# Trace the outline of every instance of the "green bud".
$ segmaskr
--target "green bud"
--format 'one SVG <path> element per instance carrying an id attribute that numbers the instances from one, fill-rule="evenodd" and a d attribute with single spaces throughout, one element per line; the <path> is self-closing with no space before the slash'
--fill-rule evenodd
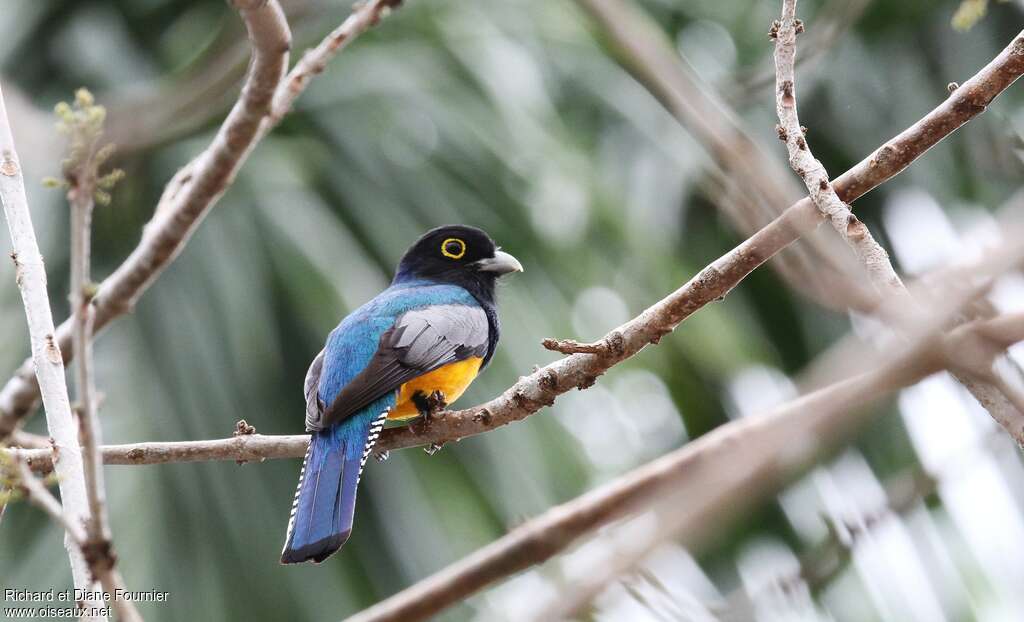
<path id="1" fill-rule="evenodd" d="M 83 87 L 76 90 L 75 95 L 75 102 L 79 107 L 84 108 L 94 105 L 94 97 L 88 89 Z"/>
<path id="2" fill-rule="evenodd" d="M 108 143 L 99 149 L 94 156 L 95 163 L 99 166 L 106 162 L 113 154 L 115 150 L 115 145 L 112 143 Z"/>
<path id="3" fill-rule="evenodd" d="M 122 169 L 117 168 L 112 170 L 108 173 L 97 180 L 97 186 L 102 189 L 109 190 L 113 188 L 120 180 L 124 178 L 125 174 Z"/>

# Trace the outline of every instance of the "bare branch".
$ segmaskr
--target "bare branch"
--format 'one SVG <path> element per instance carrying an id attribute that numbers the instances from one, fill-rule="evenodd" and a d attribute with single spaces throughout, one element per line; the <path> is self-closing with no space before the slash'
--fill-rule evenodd
<path id="1" fill-rule="evenodd" d="M 624 57 L 624 65 L 678 119 L 706 144 L 717 162 L 746 188 L 745 192 L 731 192 L 725 202 L 749 201 L 748 196 L 767 197 L 770 204 L 784 195 L 775 174 L 764 174 L 772 169 L 774 161 L 760 153 L 751 139 L 745 135 L 726 106 L 703 86 L 663 38 L 661 31 L 620 0 L 577 0 L 597 20 Z M 992 86 L 1007 85 L 1021 73 L 1020 37 L 970 82 L 986 92 L 972 91 L 972 99 L 956 102 L 951 99 L 878 151 L 886 159 L 869 158 L 838 179 L 833 192 L 823 167 L 807 152 L 805 130 L 796 119 L 794 99 L 792 109 L 794 123 L 779 127 L 779 137 L 796 146 L 800 157 L 795 167 L 839 233 L 854 250 L 872 281 L 884 294 L 906 300 L 906 293 L 883 248 L 875 242 L 866 226 L 849 211 L 843 200 L 851 201 L 899 170 L 967 119 L 962 113 L 980 113 Z M 807 289 L 806 283 L 829 282 L 828 295 L 845 305 L 866 312 L 877 312 L 879 298 L 874 288 L 865 286 L 855 279 L 844 279 L 839 287 L 834 282 L 841 273 L 831 267 L 832 256 L 818 248 L 817 261 L 809 273 L 801 263 L 781 267 L 783 273 L 798 289 Z M 994 386 L 959 374 L 955 375 L 1007 430 L 1020 442 L 1024 442 L 1024 419 Z M 772 229 L 790 217 L 794 229 L 779 228 L 778 235 L 790 237 L 779 248 L 816 228 L 819 215 L 808 213 L 813 204 L 805 198 L 764 229 Z M 793 96 L 792 61 L 787 76 L 780 83 L 788 82 Z M 844 195 L 844 187 L 852 180 L 856 194 Z M 908 310 L 896 309 L 894 319 L 901 319 Z M 777 39 L 781 23 L 775 24 L 771 34 Z M 794 268 L 804 275 L 794 277 Z"/>
<path id="2" fill-rule="evenodd" d="M 42 395 L 60 489 L 65 509 L 73 522 L 80 522 L 88 518 L 88 505 L 85 488 L 82 459 L 78 443 L 77 430 L 71 412 L 60 349 L 54 338 L 54 326 L 46 286 L 46 273 L 36 239 L 25 193 L 23 174 L 13 140 L 3 98 L 0 91 L 0 196 L 12 241 L 17 283 L 21 292 L 28 324 L 33 363 Z M 88 567 L 79 549 L 71 538 L 64 538 L 70 561 L 75 587 L 92 591 L 93 582 L 90 578 Z"/>
<path id="3" fill-rule="evenodd" d="M 93 318 L 90 293 L 86 289 L 89 283 L 91 222 L 94 205 L 92 184 L 95 178 L 88 170 L 80 170 L 68 191 L 68 199 L 71 206 L 71 267 L 70 271 L 72 315 L 72 343 L 79 355 L 75 363 L 76 408 L 79 419 L 79 436 L 83 457 L 84 474 L 90 517 L 86 524 L 87 539 L 99 542 L 108 542 L 110 538 L 106 509 L 101 460 L 97 448 L 101 441 L 101 429 L 96 419 L 94 395 L 95 390 L 92 372 L 92 338 Z M 87 169 L 89 165 L 87 161 L 82 168 Z"/>
<path id="4" fill-rule="evenodd" d="M 873 238 L 867 227 L 852 214 L 848 205 L 841 200 L 831 183 L 825 167 L 813 156 L 800 123 L 797 109 L 794 65 L 796 54 L 797 31 L 804 28 L 795 16 L 796 0 L 783 0 L 782 20 L 773 30 L 775 42 L 776 82 L 776 109 L 780 123 L 778 134 L 787 146 L 790 165 L 801 178 L 813 203 L 830 222 L 839 235 L 848 243 L 867 270 L 869 277 L 881 294 L 906 297 L 906 290 L 891 264 L 887 253 Z"/>
<path id="5" fill-rule="evenodd" d="M 894 269 L 884 248 L 875 241 L 866 225 L 853 215 L 849 207 L 838 195 L 823 165 L 813 156 L 800 123 L 797 109 L 794 65 L 797 34 L 803 30 L 803 24 L 796 17 L 796 0 L 783 0 L 781 21 L 774 23 L 772 30 L 775 42 L 776 82 L 776 109 L 780 124 L 778 129 L 779 137 L 786 143 L 791 167 L 802 179 L 815 206 L 830 222 L 839 235 L 847 242 L 865 268 L 870 279 L 883 299 L 890 299 L 908 305 L 901 313 L 916 312 L 916 305 Z M 954 375 L 1006 430 L 1020 446 L 1024 446 L 1024 411 L 1014 407 L 1012 400 L 1016 394 L 1008 394 L 992 384 L 991 361 L 988 357 L 989 367 L 985 369 L 964 370 L 954 362 Z"/>
<path id="6" fill-rule="evenodd" d="M 257 434 L 248 434 L 221 439 L 194 441 L 168 442 L 150 442 L 105 446 L 100 449 L 104 465 L 148 465 L 185 462 L 222 461 L 234 461 L 239 463 L 260 462 L 266 459 L 295 458 L 304 456 L 309 442 L 309 434 L 296 435 L 272 436 Z M 39 449 L 22 449 L 14 450 L 0 449 L 0 455 L 16 451 L 35 472 L 48 472 L 52 467 L 50 451 Z"/>
<path id="7" fill-rule="evenodd" d="M 987 280 L 1024 262 L 1024 246 L 1014 243 L 1001 252 L 994 252 L 970 270 L 979 277 L 979 283 L 947 293 L 945 303 L 935 307 L 934 316 L 922 321 L 906 346 L 886 349 L 883 363 L 862 359 L 862 365 L 870 369 L 809 394 L 766 415 L 731 423 L 616 481 L 546 513 L 434 577 L 358 616 L 356 620 L 418 620 L 510 573 L 549 558 L 586 533 L 657 501 L 673 500 L 672 507 L 677 509 L 670 523 L 651 540 L 650 547 L 673 534 L 684 533 L 690 543 L 734 513 L 738 505 L 745 506 L 768 493 L 798 469 L 811 463 L 825 445 L 835 443 L 870 415 L 864 406 L 949 364 L 949 353 L 958 351 L 973 335 L 981 335 L 1004 347 L 1021 335 L 1014 333 L 1019 316 L 974 322 L 936 339 L 961 308 L 985 290 Z M 110 448 L 111 461 L 136 464 L 216 458 L 225 459 L 303 455 L 307 437 L 273 437 L 245 434 L 226 440 Z M 601 577 L 611 580 L 616 574 L 606 572 L 588 584 L 599 590 Z M 1007 233 L 1012 241 L 1021 238 L 1020 227 Z"/>
<path id="8" fill-rule="evenodd" d="M 852 0 L 842 3 L 827 3 L 815 15 L 815 27 L 809 34 L 809 39 L 804 48 L 809 51 L 796 60 L 796 66 L 809 69 L 814 65 L 843 38 L 844 34 L 858 24 L 860 17 L 871 4 L 871 0 Z M 774 66 L 764 65 L 745 70 L 740 70 L 740 74 L 721 87 L 726 91 L 726 98 L 733 104 L 755 100 L 760 96 L 760 91 L 770 89 L 775 84 Z"/>
<path id="9" fill-rule="evenodd" d="M 623 346 L 621 334 L 614 331 L 600 341 L 589 343 L 583 343 L 569 339 L 562 339 L 546 338 L 541 342 L 544 348 L 564 354 L 586 353 L 595 354 L 603 354 L 607 353 L 620 354 Z"/>
<path id="10" fill-rule="evenodd" d="M 655 343 L 695 311 L 716 300 L 720 300 L 748 274 L 781 249 L 819 224 L 821 217 L 810 198 L 790 206 L 783 215 L 701 271 L 680 288 L 607 336 L 623 345 L 600 356 L 590 353 L 576 353 L 523 377 L 500 396 L 480 406 L 447 413 L 424 424 L 385 430 L 378 444 L 379 451 L 424 445 L 437 445 L 481 433 L 526 418 L 571 389 L 587 387 L 614 364 L 632 356 L 651 343 Z M 877 160 L 869 157 L 839 178 L 834 184 L 840 197 L 850 201 L 903 169 L 915 157 L 944 137 L 939 131 L 951 132 L 984 109 L 978 102 L 990 102 L 1024 72 L 1024 34 L 1020 35 L 997 57 L 931 113 L 890 142 L 901 148 L 879 149 L 879 153 L 899 153 L 902 157 Z M 107 464 L 150 464 L 213 459 L 252 460 L 302 456 L 306 450 L 306 436 L 264 437 L 257 435 L 240 442 L 234 439 L 177 443 L 149 443 L 105 448 L 104 459 Z M 1017 413 L 1010 404 L 997 396 L 981 400 L 999 423 L 1010 430 Z M 1024 333 L 1024 321 L 1014 315 L 999 320 L 1007 327 Z M 33 466 L 48 468 L 42 458 L 33 455 Z M 978 385 L 968 379 L 964 386 Z M 236 443 L 253 443 L 235 447 Z"/>
<path id="11" fill-rule="evenodd" d="M 325 70 L 328 63 L 353 40 L 368 29 L 376 25 L 394 9 L 400 6 L 404 0 L 368 0 L 354 7 L 352 14 L 314 48 L 306 51 L 290 72 L 285 80 L 278 88 L 274 96 L 270 114 L 261 128 L 261 137 L 280 122 L 283 117 L 290 111 L 296 99 L 303 93 L 311 79 Z"/>
<path id="12" fill-rule="evenodd" d="M 103 176 L 100 169 L 112 151 L 111 147 L 102 145 L 105 109 L 95 104 L 91 95 L 86 89 L 79 89 L 73 105 L 62 104 L 57 107 L 63 121 L 59 126 L 69 137 L 68 156 L 65 160 L 64 173 L 71 213 L 70 299 L 72 308 L 72 342 L 79 353 L 75 365 L 76 390 L 79 439 L 83 456 L 83 472 L 89 515 L 85 523 L 84 533 L 77 543 L 94 577 L 100 580 L 119 619 L 134 622 L 142 619 L 133 602 L 116 596 L 126 589 L 123 579 L 115 569 L 117 557 L 114 552 L 107 511 L 101 458 L 98 448 L 101 442 L 101 429 L 96 413 L 95 389 L 92 373 L 93 286 L 90 281 L 91 245 L 91 223 L 95 200 L 110 201 L 108 191 L 123 174 L 118 169 Z"/>

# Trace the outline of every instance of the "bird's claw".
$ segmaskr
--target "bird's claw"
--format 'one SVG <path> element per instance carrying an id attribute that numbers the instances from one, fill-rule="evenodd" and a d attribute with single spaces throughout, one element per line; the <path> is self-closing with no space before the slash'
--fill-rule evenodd
<path id="1" fill-rule="evenodd" d="M 412 398 L 421 416 L 426 420 L 443 413 L 447 405 L 447 401 L 445 393 L 439 390 L 435 390 L 428 395 L 418 393 Z"/>

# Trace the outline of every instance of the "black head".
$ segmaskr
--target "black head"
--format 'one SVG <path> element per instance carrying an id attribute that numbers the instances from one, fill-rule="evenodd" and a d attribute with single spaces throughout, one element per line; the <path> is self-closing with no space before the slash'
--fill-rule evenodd
<path id="1" fill-rule="evenodd" d="M 419 279 L 462 286 L 483 301 L 493 302 L 495 281 L 500 275 L 523 270 L 521 264 L 511 255 L 502 251 L 486 233 L 478 228 L 462 225 L 450 225 L 436 228 L 424 234 L 407 250 L 400 261 L 394 281 L 398 282 Z"/>

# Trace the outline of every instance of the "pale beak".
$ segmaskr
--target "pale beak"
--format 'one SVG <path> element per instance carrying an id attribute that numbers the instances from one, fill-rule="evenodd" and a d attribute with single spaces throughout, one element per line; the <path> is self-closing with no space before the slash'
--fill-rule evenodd
<path id="1" fill-rule="evenodd" d="M 523 272 L 523 268 L 520 262 L 512 255 L 500 250 L 496 250 L 493 258 L 485 258 L 474 263 L 479 271 L 495 273 L 498 276 L 514 272 Z"/>

